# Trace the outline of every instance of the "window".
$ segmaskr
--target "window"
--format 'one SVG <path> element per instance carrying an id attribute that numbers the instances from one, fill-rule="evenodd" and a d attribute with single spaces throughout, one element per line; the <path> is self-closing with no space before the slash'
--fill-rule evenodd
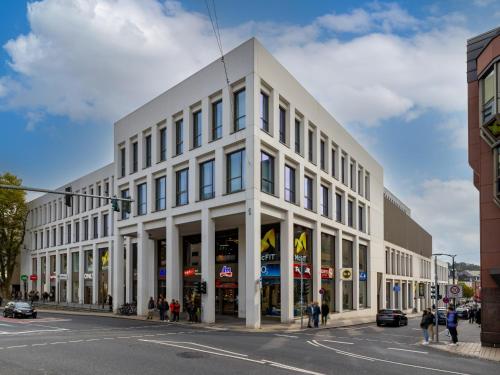
<path id="1" fill-rule="evenodd" d="M 156 197 L 155 202 L 155 209 L 156 211 L 165 210 L 166 208 L 166 178 L 167 177 L 163 176 L 158 178 L 155 181 L 155 193 Z"/>
<path id="2" fill-rule="evenodd" d="M 385 272 L 388 274 L 390 274 L 390 258 L 389 251 L 387 250 L 385 251 L 386 261 L 386 265 Z"/>
<path id="3" fill-rule="evenodd" d="M 57 230 L 56 228 L 53 228 L 52 237 L 52 246 L 56 246 Z M 79 241 L 78 239 L 77 241 Z"/>
<path id="4" fill-rule="evenodd" d="M 82 198 L 83 207 L 83 211 L 84 213 L 87 209 L 87 197 L 85 196 L 83 197 Z M 84 191 L 82 191 L 83 194 L 87 194 L 86 193 L 85 189 Z M 124 175 L 123 173 L 122 178 Z"/>
<path id="5" fill-rule="evenodd" d="M 232 153 L 227 155 L 227 193 L 232 193 L 240 191 L 245 188 L 244 180 L 245 174 L 245 150 L 243 149 Z"/>
<path id="6" fill-rule="evenodd" d="M 180 119 L 175 122 L 175 126 L 176 146 L 176 155 L 179 155 L 183 153 L 183 119 Z"/>
<path id="7" fill-rule="evenodd" d="M 103 221 L 103 233 L 102 235 L 103 237 L 107 237 L 109 234 L 109 216 L 108 214 L 104 214 L 102 219 Z"/>
<path id="8" fill-rule="evenodd" d="M 342 155 L 341 160 L 341 182 L 346 185 L 346 181 L 345 166 L 345 157 L 346 156 Z"/>
<path id="9" fill-rule="evenodd" d="M 495 95 L 495 72 L 493 67 L 490 72 L 486 74 L 485 78 L 482 79 L 482 117 L 483 123 L 489 120 L 493 114 L 495 105 L 494 101 Z"/>
<path id="10" fill-rule="evenodd" d="M 342 304 L 344 310 L 353 310 L 353 280 L 342 280 Z M 343 239 L 342 242 L 342 268 L 350 268 L 352 271 L 353 265 L 353 242 Z"/>
<path id="11" fill-rule="evenodd" d="M 358 230 L 363 232 L 365 231 L 364 224 L 364 208 L 363 206 L 359 206 L 358 209 Z"/>
<path id="12" fill-rule="evenodd" d="M 353 208 L 353 201 L 349 200 L 348 201 L 348 226 L 353 227 L 353 213 L 354 215 Z"/>
<path id="13" fill-rule="evenodd" d="M 263 131 L 269 132 L 269 97 L 266 93 L 262 92 L 260 97 L 261 99 L 261 107 L 260 105 L 261 113 L 260 111 L 261 124 L 260 126 Z"/>
<path id="14" fill-rule="evenodd" d="M 219 100 L 213 103 L 212 104 L 212 140 L 216 140 L 222 137 L 222 100 Z"/>
<path id="15" fill-rule="evenodd" d="M 139 143 L 135 142 L 132 144 L 133 154 L 133 160 L 132 165 L 133 163 L 133 168 L 132 173 L 137 172 L 138 168 L 138 144 Z"/>
<path id="16" fill-rule="evenodd" d="M 67 224 L 67 243 L 70 244 L 71 242 L 71 224 Z"/>
<path id="17" fill-rule="evenodd" d="M 285 196 L 285 200 L 288 202 L 294 203 L 296 202 L 295 191 L 296 182 L 295 181 L 295 169 L 287 165 L 285 165 L 285 175 L 284 182 Z"/>
<path id="18" fill-rule="evenodd" d="M 370 200 L 370 177 L 368 173 L 365 173 L 365 189 L 364 194 L 365 192 L 365 198 L 368 200 Z"/>
<path id="19" fill-rule="evenodd" d="M 300 120 L 296 119 L 295 122 L 295 152 L 299 154 L 301 154 L 301 125 Z"/>
<path id="20" fill-rule="evenodd" d="M 142 183 L 137 186 L 137 215 L 143 215 L 147 213 L 147 185 L 146 183 Z"/>
<path id="21" fill-rule="evenodd" d="M 204 200 L 213 198 L 215 194 L 214 187 L 214 160 L 210 160 L 200 164 L 200 200 Z"/>
<path id="22" fill-rule="evenodd" d="M 362 169 L 360 168 L 358 168 L 357 178 L 358 186 L 358 194 L 361 195 L 362 195 L 362 184 L 363 180 L 362 179 Z"/>
<path id="23" fill-rule="evenodd" d="M 355 165 L 356 164 L 352 163 L 350 165 L 350 186 L 352 190 L 355 190 Z"/>
<path id="24" fill-rule="evenodd" d="M 322 298 L 322 302 L 328 305 L 331 313 L 335 311 L 335 280 L 334 276 L 335 264 L 335 237 L 321 232 L 321 287 L 324 291 Z"/>
<path id="25" fill-rule="evenodd" d="M 266 153 L 261 151 L 261 190 L 266 193 L 274 194 L 274 158 Z"/>
<path id="26" fill-rule="evenodd" d="M 336 164 L 336 151 L 337 150 L 333 149 L 331 151 L 331 173 L 333 177 L 337 177 Z"/>
<path id="27" fill-rule="evenodd" d="M 494 178 L 495 178 L 494 185 L 494 190 L 495 198 L 500 201 L 500 146 L 497 146 L 494 151 L 494 171 L 495 169 Z"/>
<path id="28" fill-rule="evenodd" d="M 187 168 L 176 172 L 176 205 L 178 206 L 188 204 L 188 170 Z"/>
<path id="29" fill-rule="evenodd" d="M 130 203 L 128 202 L 122 201 L 121 210 L 121 220 L 128 219 L 130 215 L 128 211 L 129 211 Z M 130 197 L 128 188 L 121 191 L 121 197 L 124 198 L 128 198 Z"/>
<path id="30" fill-rule="evenodd" d="M 325 150 L 325 142 L 326 141 L 322 140 L 320 142 L 320 167 L 322 170 L 326 170 Z"/>
<path id="31" fill-rule="evenodd" d="M 126 154 L 125 149 L 124 147 L 120 149 L 120 157 L 121 173 L 121 177 L 124 177 L 126 174 Z"/>
<path id="32" fill-rule="evenodd" d="M 75 242 L 79 242 L 80 240 L 80 231 L 79 222 L 75 222 L 74 224 L 75 230 Z"/>
<path id="33" fill-rule="evenodd" d="M 329 191 L 328 187 L 321 185 L 320 207 L 320 212 L 322 216 L 328 217 L 329 213 Z"/>
<path id="34" fill-rule="evenodd" d="M 193 114 L 193 148 L 196 148 L 201 146 L 202 138 L 202 114 L 201 110 L 194 113 Z"/>
<path id="35" fill-rule="evenodd" d="M 98 217 L 96 216 L 94 217 L 93 218 L 93 239 L 97 239 L 98 237 Z"/>
<path id="36" fill-rule="evenodd" d="M 304 179 L 304 207 L 307 209 L 312 210 L 313 208 L 313 180 L 310 178 L 306 176 Z"/>
<path id="37" fill-rule="evenodd" d="M 234 93 L 234 132 L 244 129 L 245 127 L 246 108 L 245 101 L 245 88 Z"/>
<path id="38" fill-rule="evenodd" d="M 359 245 L 359 285 L 359 308 L 368 308 L 367 295 L 368 295 L 367 291 L 368 275 L 368 261 L 367 246 L 363 245 Z"/>
<path id="39" fill-rule="evenodd" d="M 280 106 L 279 109 L 279 139 L 281 143 L 286 144 L 286 135 L 287 137 L 286 130 L 286 109 Z"/>
<path id="40" fill-rule="evenodd" d="M 164 161 L 166 160 L 167 152 L 167 130 L 166 128 L 162 128 L 161 130 L 160 128 L 160 161 Z"/>
<path id="41" fill-rule="evenodd" d="M 64 230 L 62 225 L 60 228 L 59 226 L 59 245 L 63 245 L 64 241 Z"/>
<path id="42" fill-rule="evenodd" d="M 84 236 L 83 240 L 85 241 L 89 239 L 89 224 L 88 219 L 85 219 L 83 222 L 83 232 Z"/>
<path id="43" fill-rule="evenodd" d="M 97 195 L 100 196 L 102 195 L 102 192 L 101 187 L 102 186 L 98 185 L 97 190 Z M 101 205 L 101 199 L 99 198 L 97 198 L 97 207 L 100 207 Z"/>
<path id="44" fill-rule="evenodd" d="M 312 162 L 314 161 L 313 156 L 313 146 L 314 134 L 312 130 L 309 130 L 308 133 L 308 159 L 311 163 Z"/>
<path id="45" fill-rule="evenodd" d="M 152 141 L 151 135 L 147 135 L 145 138 L 145 166 L 146 168 L 151 166 L 152 160 L 152 150 L 151 139 Z"/>
<path id="46" fill-rule="evenodd" d="M 336 198 L 336 221 L 338 222 L 342 222 L 342 198 L 341 194 L 337 193 L 335 194 Z"/>

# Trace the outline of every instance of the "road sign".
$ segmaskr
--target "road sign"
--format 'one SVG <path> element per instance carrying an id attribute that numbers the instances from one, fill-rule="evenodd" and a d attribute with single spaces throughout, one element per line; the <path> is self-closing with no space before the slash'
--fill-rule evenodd
<path id="1" fill-rule="evenodd" d="M 399 285 L 395 285 L 393 288 L 394 291 L 396 292 L 400 292 L 401 288 Z"/>
<path id="2" fill-rule="evenodd" d="M 362 281 L 366 281 L 367 279 L 367 272 L 360 271 L 359 274 L 359 280 Z"/>
<path id="3" fill-rule="evenodd" d="M 38 278 L 36 274 L 31 274 L 33 275 L 29 275 L 31 276 L 29 277 L 31 281 L 37 281 Z"/>
<path id="4" fill-rule="evenodd" d="M 444 299 L 443 297 L 443 303 L 448 304 L 449 302 L 449 298 L 445 297 Z"/>
<path id="5" fill-rule="evenodd" d="M 24 274 L 22 275 L 21 276 L 21 280 L 23 281 L 27 281 L 28 277 L 28 276 Z"/>
<path id="6" fill-rule="evenodd" d="M 320 294 L 323 295 L 325 294 L 326 290 L 323 288 L 322 287 L 319 291 Z"/>
<path id="7" fill-rule="evenodd" d="M 340 274 L 341 275 L 341 279 L 345 281 L 349 281 L 352 280 L 352 268 L 342 268 Z"/>
<path id="8" fill-rule="evenodd" d="M 462 286 L 460 285 L 448 285 L 447 288 L 446 293 L 446 297 L 451 298 L 462 298 L 463 293 Z"/>

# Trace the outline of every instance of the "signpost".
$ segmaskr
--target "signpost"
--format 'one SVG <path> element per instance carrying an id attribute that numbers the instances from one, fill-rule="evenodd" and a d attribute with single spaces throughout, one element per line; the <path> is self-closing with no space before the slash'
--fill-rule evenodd
<path id="1" fill-rule="evenodd" d="M 463 290 L 462 286 L 457 284 L 458 285 L 448 285 L 446 291 L 446 297 L 455 299 L 456 298 L 462 298 L 463 296 Z"/>

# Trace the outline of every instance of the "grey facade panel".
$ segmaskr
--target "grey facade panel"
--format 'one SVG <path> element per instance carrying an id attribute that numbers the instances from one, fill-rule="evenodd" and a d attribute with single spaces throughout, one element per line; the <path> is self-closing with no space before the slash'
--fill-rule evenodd
<path id="1" fill-rule="evenodd" d="M 475 37 L 468 40 L 467 43 L 467 83 L 477 80 L 477 74 L 476 59 L 493 38 L 500 35 L 500 27 L 494 29 Z"/>

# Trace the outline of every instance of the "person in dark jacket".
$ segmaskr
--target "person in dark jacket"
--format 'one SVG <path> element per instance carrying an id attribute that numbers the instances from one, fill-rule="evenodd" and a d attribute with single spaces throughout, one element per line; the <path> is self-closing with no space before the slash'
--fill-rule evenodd
<path id="1" fill-rule="evenodd" d="M 475 314 L 475 319 L 477 324 L 480 325 L 481 325 L 481 308 L 478 308 L 478 309 Z"/>
<path id="2" fill-rule="evenodd" d="M 314 328 L 318 328 L 319 326 L 319 319 L 321 312 L 318 301 L 313 303 L 312 311 L 312 315 L 314 326 Z"/>
<path id="3" fill-rule="evenodd" d="M 458 316 L 453 306 L 449 306 L 448 309 L 446 321 L 446 325 L 448 329 L 451 336 L 452 342 L 450 345 L 457 345 L 458 339 L 458 334 L 457 330 L 458 322 Z"/>
<path id="4" fill-rule="evenodd" d="M 148 303 L 148 314 L 146 319 L 148 320 L 153 318 L 153 314 L 155 306 L 155 303 L 153 297 L 150 297 L 150 299 Z M 160 312 L 160 320 L 162 320 L 161 317 L 161 309 Z"/>
<path id="5" fill-rule="evenodd" d="M 111 312 L 113 309 L 113 299 L 111 295 L 108 295 L 108 299 L 109 311 Z"/>
<path id="6" fill-rule="evenodd" d="M 432 317 L 429 313 L 427 309 L 424 309 L 420 325 L 423 334 L 424 340 L 422 343 L 424 345 L 428 345 L 429 343 L 429 335 L 428 328 L 432 322 Z"/>
<path id="7" fill-rule="evenodd" d="M 322 325 L 326 325 L 327 323 L 329 312 L 329 307 L 327 303 L 325 302 L 324 301 L 321 307 Z"/>

